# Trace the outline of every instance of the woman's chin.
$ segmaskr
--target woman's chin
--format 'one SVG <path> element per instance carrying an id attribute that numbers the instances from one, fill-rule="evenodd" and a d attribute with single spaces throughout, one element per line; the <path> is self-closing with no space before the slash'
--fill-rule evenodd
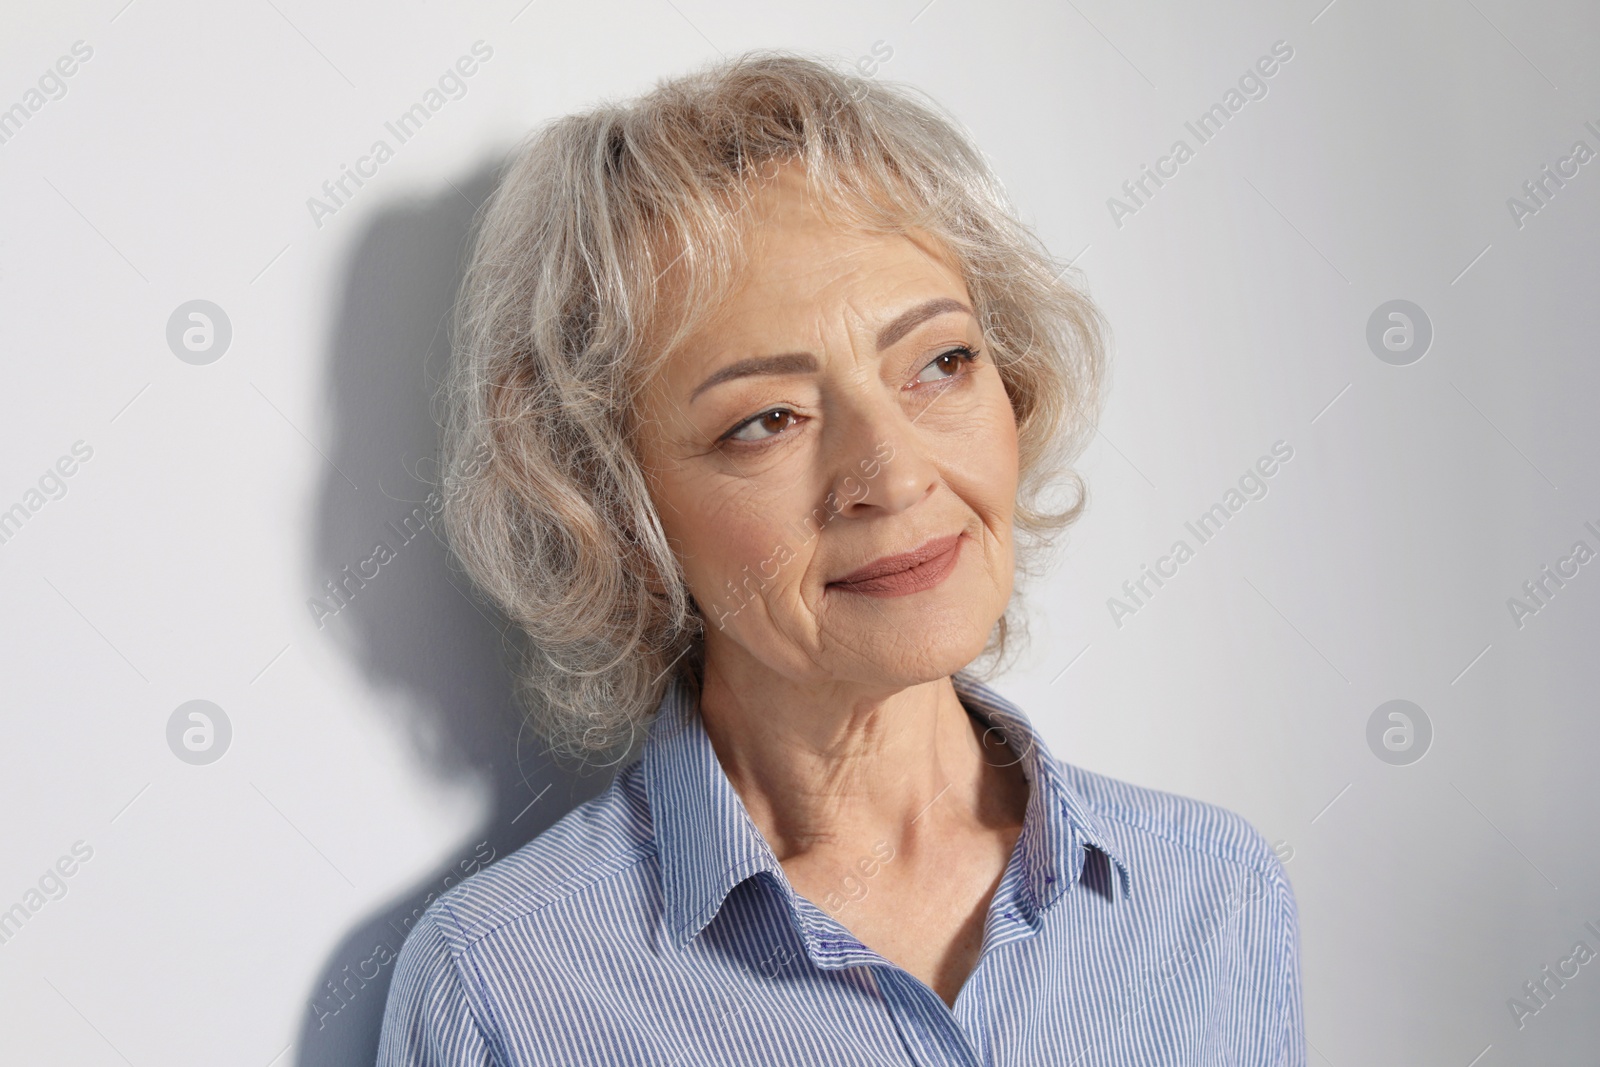
<path id="1" fill-rule="evenodd" d="M 975 625 L 972 613 L 966 612 L 942 625 L 937 618 L 917 616 L 913 625 L 902 625 L 880 617 L 877 626 L 833 634 L 827 643 L 838 660 L 837 676 L 884 684 L 910 686 L 946 677 L 967 666 L 983 652 L 993 628 Z"/>

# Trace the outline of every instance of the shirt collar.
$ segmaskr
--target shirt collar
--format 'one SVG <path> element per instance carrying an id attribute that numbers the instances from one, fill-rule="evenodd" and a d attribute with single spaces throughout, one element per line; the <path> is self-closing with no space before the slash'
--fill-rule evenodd
<path id="1" fill-rule="evenodd" d="M 989 725 L 991 731 L 1013 751 L 1031 785 L 1019 847 L 1021 864 L 1023 908 L 1035 914 L 1051 905 L 1080 878 L 1093 881 L 1092 888 L 1114 899 L 1131 891 L 1132 876 L 1125 859 L 1111 843 L 1111 835 L 1102 817 L 1070 786 L 1059 762 L 1053 757 L 1043 739 L 1019 707 L 985 685 L 958 671 L 951 680 L 965 708 Z M 1103 858 L 1086 874 L 1092 852 Z"/>
<path id="2" fill-rule="evenodd" d="M 680 945 L 689 942 L 712 920 L 733 887 L 766 871 L 786 897 L 794 895 L 781 866 L 723 770 L 699 716 L 696 696 L 687 682 L 675 675 L 664 693 L 640 758 L 663 880 L 664 918 Z M 1084 874 L 1090 848 L 1116 866 L 1124 896 L 1132 885 L 1127 865 L 1112 847 L 1103 821 L 1068 785 L 1057 762 L 1022 711 L 988 687 L 957 672 L 951 679 L 964 706 L 992 728 L 1016 754 L 1032 787 L 1020 843 L 1022 907 L 1035 913 L 1048 907 Z M 1119 881 L 1102 869 L 1103 891 L 1112 896 Z"/>
<path id="3" fill-rule="evenodd" d="M 773 851 L 752 820 L 718 760 L 698 713 L 697 700 L 688 683 L 674 675 L 661 701 L 642 753 L 642 770 L 662 873 L 665 920 L 680 944 L 689 942 L 710 922 L 731 890 L 743 881 L 763 871 L 773 871 L 780 886 L 789 884 Z"/>

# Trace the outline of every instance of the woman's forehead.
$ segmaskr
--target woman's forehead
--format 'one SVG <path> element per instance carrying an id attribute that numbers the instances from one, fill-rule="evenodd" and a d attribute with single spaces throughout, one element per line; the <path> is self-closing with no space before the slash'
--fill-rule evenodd
<path id="1" fill-rule="evenodd" d="M 766 230 L 721 307 L 707 318 L 680 350 L 690 365 L 700 366 L 732 354 L 760 354 L 759 349 L 775 346 L 815 346 L 825 335 L 842 328 L 854 335 L 875 334 L 912 306 L 940 298 L 969 307 L 972 303 L 960 272 L 932 244 L 917 240 L 916 235 L 870 233 L 812 221 L 791 228 L 777 227 Z"/>
<path id="2" fill-rule="evenodd" d="M 864 225 L 857 216 L 809 188 L 796 168 L 789 168 L 753 197 L 745 234 L 745 256 L 729 290 L 726 314 L 821 310 L 825 304 L 843 299 L 869 300 L 875 295 L 893 299 L 896 287 L 960 285 L 961 269 L 950 249 L 934 235 L 909 227 L 898 230 Z"/>
<path id="3" fill-rule="evenodd" d="M 692 323 L 669 344 L 654 380 L 676 393 L 698 381 L 707 367 L 733 359 L 819 345 L 822 332 L 847 320 L 856 331 L 874 333 L 911 306 L 941 297 L 973 306 L 960 263 L 944 241 L 923 229 L 872 225 L 844 191 L 819 190 L 798 164 L 787 164 L 752 181 L 734 217 L 739 226 L 739 254 L 716 290 L 714 306 L 687 307 L 688 272 L 711 265 L 685 255 L 676 283 L 657 290 L 668 319 L 684 316 Z"/>

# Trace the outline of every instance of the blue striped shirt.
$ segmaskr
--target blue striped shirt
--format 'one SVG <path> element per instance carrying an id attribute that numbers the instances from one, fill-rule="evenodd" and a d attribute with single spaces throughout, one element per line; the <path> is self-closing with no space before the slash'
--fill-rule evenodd
<path id="1" fill-rule="evenodd" d="M 573 810 L 534 841 L 448 891 L 431 905 L 402 946 L 386 1008 L 379 1057 L 381 1067 L 560 1064 L 651 1065 L 798 1064 L 1034 1065 L 1304 1065 L 1295 901 L 1275 852 L 1243 818 L 1212 805 L 1123 783 L 1054 760 L 1024 714 L 994 691 L 958 673 L 953 680 L 964 707 L 1007 740 L 1031 787 L 1021 835 L 989 907 L 979 960 L 951 1008 L 919 980 L 859 942 L 841 922 L 796 892 L 723 771 L 685 684 L 672 682 L 641 753 L 601 795 Z"/>

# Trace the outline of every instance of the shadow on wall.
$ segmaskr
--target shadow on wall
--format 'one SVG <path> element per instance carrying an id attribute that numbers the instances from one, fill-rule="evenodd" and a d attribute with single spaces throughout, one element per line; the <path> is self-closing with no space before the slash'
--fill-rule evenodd
<path id="1" fill-rule="evenodd" d="M 329 350 L 327 379 L 335 436 L 317 513 L 314 581 L 343 581 L 342 603 L 328 593 L 322 622 L 394 709 L 396 728 L 407 732 L 421 761 L 445 781 L 480 781 L 492 797 L 490 819 L 442 865 L 351 930 L 329 954 L 307 999 L 307 1012 L 295 1046 L 297 1067 L 347 1067 L 374 1062 L 396 952 L 430 897 L 496 858 L 506 856 L 610 782 L 605 770 L 578 776 L 551 764 L 539 739 L 522 729 L 512 693 L 506 623 L 450 564 L 426 501 L 438 476 L 438 436 L 431 403 L 448 358 L 449 315 L 464 268 L 474 211 L 495 185 L 495 169 L 485 165 L 430 199 L 398 204 L 376 216 L 349 263 Z"/>

